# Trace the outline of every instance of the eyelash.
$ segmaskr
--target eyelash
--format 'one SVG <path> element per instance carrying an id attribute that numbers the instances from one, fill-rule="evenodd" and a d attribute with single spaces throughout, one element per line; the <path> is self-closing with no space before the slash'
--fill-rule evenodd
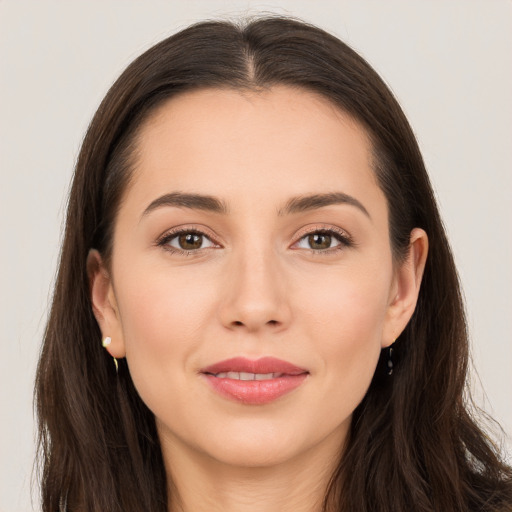
<path id="1" fill-rule="evenodd" d="M 156 245 L 161 247 L 165 250 L 173 254 L 177 254 L 185 256 L 191 256 L 199 254 L 207 248 L 191 250 L 179 249 L 168 245 L 170 241 L 176 238 L 181 235 L 186 234 L 191 234 L 201 236 L 206 238 L 214 244 L 219 245 L 218 243 L 214 241 L 212 236 L 198 229 L 192 228 L 187 228 L 185 229 L 177 229 L 166 233 L 161 237 L 157 240 Z"/>
<path id="2" fill-rule="evenodd" d="M 293 245 L 297 244 L 305 238 L 312 235 L 325 235 L 333 237 L 340 245 L 322 250 L 308 249 L 312 254 L 319 255 L 324 255 L 336 253 L 348 247 L 353 247 L 355 244 L 351 237 L 345 231 L 331 227 L 327 228 L 323 227 L 305 231 Z M 156 241 L 156 245 L 173 254 L 178 254 L 184 256 L 190 256 L 197 255 L 208 248 L 190 250 L 180 249 L 170 246 L 169 242 L 179 236 L 185 234 L 191 234 L 201 236 L 207 238 L 212 244 L 219 245 L 211 236 L 200 230 L 193 228 L 179 229 L 166 233 Z"/>
<path id="3" fill-rule="evenodd" d="M 333 227 L 318 227 L 315 229 L 311 229 L 301 233 L 299 238 L 293 245 L 297 244 L 307 237 L 313 235 L 326 235 L 331 237 L 338 241 L 339 245 L 325 249 L 318 250 L 312 249 L 306 249 L 312 254 L 320 256 L 325 256 L 334 254 L 347 248 L 353 247 L 355 244 L 351 237 L 348 233 L 341 229 Z"/>

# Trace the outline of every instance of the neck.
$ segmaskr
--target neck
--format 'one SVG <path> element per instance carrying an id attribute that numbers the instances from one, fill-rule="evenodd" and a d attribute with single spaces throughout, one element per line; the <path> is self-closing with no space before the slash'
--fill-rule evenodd
<path id="1" fill-rule="evenodd" d="M 292 460 L 272 465 L 252 467 L 246 466 L 232 466 L 199 453 L 190 447 L 162 438 L 162 448 L 169 481 L 169 512 L 266 512 L 320 512 L 330 478 L 338 463 L 340 450 L 339 438 L 313 447 Z"/>

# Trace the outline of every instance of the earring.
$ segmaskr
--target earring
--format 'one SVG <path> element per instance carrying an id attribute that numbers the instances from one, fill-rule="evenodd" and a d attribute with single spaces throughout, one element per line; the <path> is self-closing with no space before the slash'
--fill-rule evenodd
<path id="1" fill-rule="evenodd" d="M 105 348 L 110 345 L 112 341 L 111 338 L 112 337 L 104 337 L 102 341 L 102 346 Z M 118 373 L 118 362 L 116 358 L 114 356 L 113 359 L 115 366 L 116 372 L 116 376 Z"/>
<path id="2" fill-rule="evenodd" d="M 391 345 L 388 350 L 387 373 L 388 375 L 392 375 L 393 373 L 394 367 L 393 358 L 392 360 L 393 352 L 393 348 Z"/>

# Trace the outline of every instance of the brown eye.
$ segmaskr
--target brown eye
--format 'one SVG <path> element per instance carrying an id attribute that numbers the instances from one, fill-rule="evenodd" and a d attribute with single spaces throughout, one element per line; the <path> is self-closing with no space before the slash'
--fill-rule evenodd
<path id="1" fill-rule="evenodd" d="M 177 237 L 180 248 L 184 250 L 193 250 L 201 248 L 203 240 L 203 236 L 195 233 L 186 233 L 180 235 Z"/>
<path id="2" fill-rule="evenodd" d="M 308 244 L 311 249 L 323 250 L 331 248 L 332 237 L 330 235 L 321 233 L 316 233 L 308 235 Z"/>
<path id="3" fill-rule="evenodd" d="M 332 230 L 317 230 L 303 236 L 295 245 L 296 248 L 305 249 L 319 253 L 323 252 L 327 253 L 331 253 L 336 250 L 351 246 L 352 242 L 348 236 L 340 232 Z"/>
<path id="4" fill-rule="evenodd" d="M 208 236 L 200 232 L 194 231 L 181 231 L 167 236 L 158 244 L 162 246 L 167 246 L 167 248 L 175 252 L 192 252 L 207 248 L 215 247 L 215 245 Z"/>

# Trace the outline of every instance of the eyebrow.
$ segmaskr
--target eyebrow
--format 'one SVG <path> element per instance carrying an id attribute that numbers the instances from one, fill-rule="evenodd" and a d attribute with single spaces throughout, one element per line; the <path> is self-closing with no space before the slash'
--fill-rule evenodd
<path id="1" fill-rule="evenodd" d="M 283 209 L 278 210 L 278 215 L 281 216 L 317 209 L 323 207 L 340 204 L 345 204 L 356 207 L 369 218 L 372 219 L 368 211 L 363 205 L 362 203 L 352 196 L 341 192 L 333 192 L 331 193 L 315 194 L 311 195 L 294 197 L 288 201 Z"/>
<path id="2" fill-rule="evenodd" d="M 186 208 L 203 210 L 221 214 L 228 214 L 229 210 L 225 202 L 215 197 L 206 195 L 175 192 L 173 193 L 166 194 L 152 201 L 142 214 L 143 217 L 158 208 L 166 206 Z"/>
<path id="3" fill-rule="evenodd" d="M 229 209 L 226 203 L 222 200 L 213 196 L 208 195 L 174 192 L 162 196 L 152 201 L 144 211 L 142 217 L 159 208 L 165 206 L 203 210 L 225 215 L 229 213 Z M 287 201 L 284 208 L 277 210 L 278 217 L 312 210 L 332 205 L 341 204 L 345 204 L 356 207 L 369 218 L 371 219 L 370 215 L 362 203 L 355 198 L 347 194 L 339 192 L 316 194 L 294 197 Z"/>

